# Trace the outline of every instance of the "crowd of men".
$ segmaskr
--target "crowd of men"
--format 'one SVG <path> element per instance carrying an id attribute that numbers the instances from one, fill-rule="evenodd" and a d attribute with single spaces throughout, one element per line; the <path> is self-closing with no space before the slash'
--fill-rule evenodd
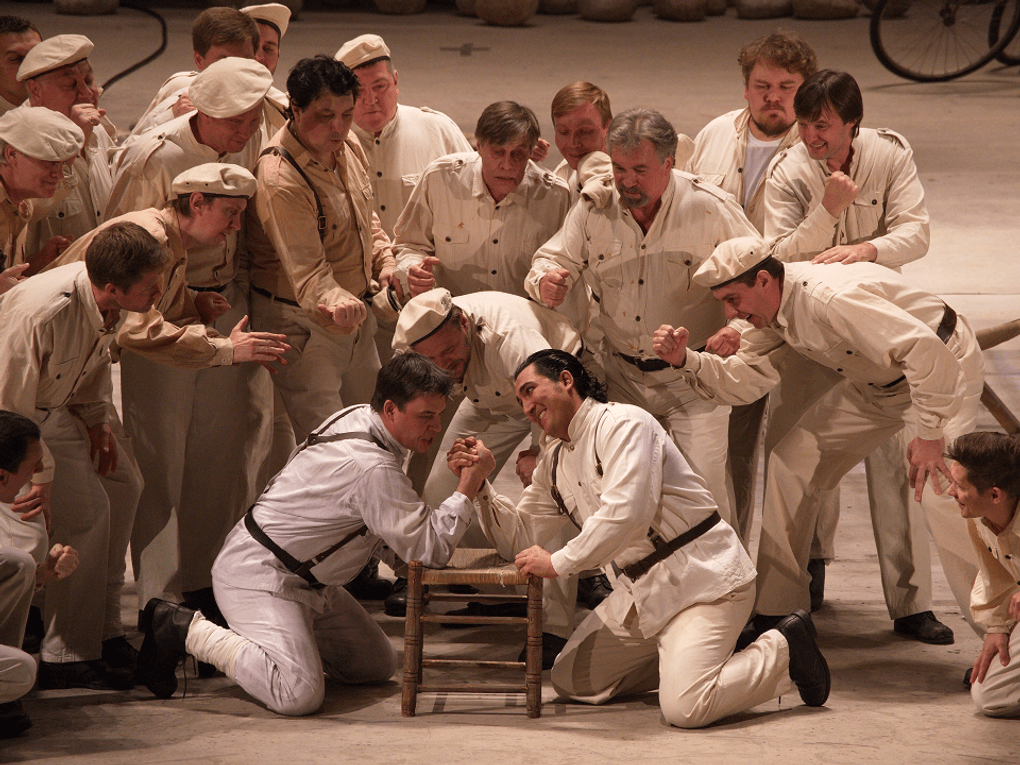
<path id="1" fill-rule="evenodd" d="M 386 597 L 386 614 L 403 614 L 404 588 L 377 579 L 377 560 L 445 565 L 458 544 L 492 547 L 546 582 L 543 660 L 560 695 L 590 704 L 656 688 L 668 723 L 697 728 L 796 689 L 807 705 L 825 704 L 831 684 L 809 612 L 820 607 L 838 519 L 838 481 L 865 459 L 884 594 L 896 632 L 927 643 L 952 644 L 953 631 L 932 614 L 929 531 L 960 609 L 986 643 L 969 679 L 978 708 L 995 716 L 1020 713 L 1020 676 L 1009 661 L 1020 613 L 1017 440 L 973 431 L 982 382 L 981 354 L 966 318 L 897 273 L 929 249 L 928 213 L 908 140 L 891 130 L 864 128 L 861 90 L 849 73 L 821 68 L 805 41 L 777 31 L 739 51 L 747 106 L 714 119 L 691 141 L 651 108 L 612 113 L 609 94 L 587 81 L 565 85 L 551 101 L 559 166 L 549 171 L 535 112 L 509 99 L 492 103 L 480 114 L 471 142 L 446 114 L 399 103 L 398 70 L 383 38 L 369 33 L 293 66 L 282 93 L 272 83 L 291 15 L 282 4 L 204 10 L 193 25 L 194 70 L 170 76 L 126 137 L 107 120 L 89 60 L 94 44 L 74 33 L 43 39 L 28 20 L 0 16 L 0 604 L 0 736 L 17 735 L 31 724 L 17 700 L 32 687 L 127 690 L 141 683 L 162 698 L 176 692 L 178 663 L 189 653 L 281 715 L 311 714 L 322 705 L 325 675 L 353 684 L 389 680 L 399 663 L 387 637 L 357 598 Z M 140 652 L 126 639 L 119 602 L 129 550 L 139 595 Z M 523 493 L 517 504 L 497 494 L 487 480 L 515 456 Z M 749 558 L 758 461 L 767 464 L 757 564 Z M 120 363 L 122 410 L 113 407 L 111 364 Z M 578 626 L 576 604 L 592 609 Z"/>

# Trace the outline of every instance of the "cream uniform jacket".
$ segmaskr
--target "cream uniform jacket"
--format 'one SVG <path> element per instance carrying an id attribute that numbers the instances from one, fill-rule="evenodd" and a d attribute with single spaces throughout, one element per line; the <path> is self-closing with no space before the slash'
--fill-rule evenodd
<path id="1" fill-rule="evenodd" d="M 369 433 L 377 442 L 357 438 L 316 444 L 295 453 L 263 493 L 253 509 L 254 519 L 273 542 L 299 560 L 307 560 L 327 549 L 364 524 L 368 533 L 355 538 L 310 570 L 322 584 L 342 585 L 352 580 L 384 542 L 401 560 L 420 560 L 428 567 L 440 567 L 448 561 L 473 514 L 473 504 L 459 491 L 433 510 L 419 499 L 401 467 L 409 452 L 394 439 L 378 416 L 366 404 L 350 408 L 320 431 L 326 435 L 353 432 Z M 252 537 L 241 520 L 229 534 L 213 566 L 213 579 L 234 587 L 279 593 L 300 603 L 319 600 L 304 579 L 286 570 L 273 554 Z"/>
<path id="2" fill-rule="evenodd" d="M 723 114 L 708 123 L 695 137 L 694 152 L 685 169 L 733 195 L 741 203 L 745 196 L 744 171 L 750 115 L 749 109 L 745 108 Z M 765 228 L 765 216 L 764 193 L 766 172 L 747 205 L 743 208 L 746 216 L 759 233 L 763 233 Z M 798 130 L 795 124 L 783 135 L 777 152 L 782 152 L 800 141 Z"/>
<path id="3" fill-rule="evenodd" d="M 960 410 L 966 377 L 959 361 L 976 350 L 974 338 L 962 317 L 948 346 L 935 335 L 946 308 L 942 299 L 914 287 L 886 267 L 871 263 L 815 265 L 807 263 L 788 263 L 786 269 L 782 299 L 777 317 L 768 327 L 745 331 L 738 354 L 725 359 L 709 354 L 689 351 L 683 373 L 691 385 L 705 398 L 722 403 L 750 403 L 765 393 L 779 381 L 775 365 L 791 349 L 841 374 L 858 387 L 882 396 L 882 388 L 906 376 L 922 439 L 933 440 L 942 437 L 947 421 Z"/>
<path id="4" fill-rule="evenodd" d="M 120 155 L 115 171 L 115 183 L 107 210 L 107 219 L 129 212 L 151 208 L 162 208 L 172 197 L 172 180 L 183 171 L 204 163 L 217 162 L 237 165 L 250 171 L 254 169 L 260 147 L 258 134 L 252 137 L 240 152 L 222 155 L 197 140 L 190 123 L 194 113 L 170 120 L 162 129 L 143 136 Z M 216 244 L 194 249 L 189 260 L 189 283 L 201 287 L 217 287 L 229 283 L 238 275 L 239 265 L 237 256 L 238 242 L 237 232 L 229 231 L 224 244 Z"/>
<path id="5" fill-rule="evenodd" d="M 563 525 L 572 522 L 561 514 L 551 495 L 553 453 L 559 448 L 556 483 L 574 522 L 581 526 L 579 533 L 552 556 L 552 565 L 560 577 L 615 564 L 622 568 L 654 552 L 648 533 L 650 527 L 667 542 L 682 534 L 712 514 L 717 508 L 703 480 L 692 470 L 666 432 L 650 414 L 637 407 L 618 403 L 604 404 L 586 398 L 569 424 L 569 442 L 546 438 L 530 487 L 526 488 L 516 509 L 506 498 L 493 494 L 488 486 L 478 497 L 482 525 L 503 556 L 511 559 L 521 549 L 548 541 Z M 710 603 L 755 579 L 755 569 L 731 527 L 724 520 L 634 581 L 621 574 L 613 587 L 624 592 L 613 603 L 619 624 L 634 626 L 643 637 L 654 636 L 679 612 L 696 603 Z"/>
<path id="6" fill-rule="evenodd" d="M 462 309 L 468 317 L 472 358 L 468 364 L 463 385 L 464 396 L 479 408 L 500 415 L 519 420 L 525 419 L 521 407 L 516 398 L 513 375 L 519 365 L 533 353 L 551 347 L 577 355 L 583 346 L 577 331 L 565 317 L 524 298 L 499 292 L 480 292 L 454 298 L 453 303 Z"/>
<path id="7" fill-rule="evenodd" d="M 175 118 L 173 114 L 172 107 L 179 97 L 187 92 L 191 83 L 200 72 L 194 71 L 177 72 L 168 78 L 162 85 L 131 131 L 126 142 L 132 141 L 142 134 Z"/>
<path id="8" fill-rule="evenodd" d="M 930 242 L 929 218 L 911 149 L 905 138 L 892 131 L 862 128 L 853 142 L 853 155 L 848 175 L 859 187 L 858 197 L 837 220 L 821 205 L 825 181 L 830 174 L 825 161 L 811 159 L 802 143 L 777 155 L 767 174 L 765 197 L 766 214 L 765 237 L 774 256 L 785 262 L 809 260 L 829 247 L 869 242 L 878 249 L 877 263 L 894 269 L 925 256 Z"/>
<path id="9" fill-rule="evenodd" d="M 322 317 L 316 307 L 321 304 L 332 306 L 349 297 L 362 297 L 383 269 L 394 266 L 390 242 L 372 209 L 372 192 L 368 177 L 367 160 L 356 137 L 349 135 L 343 149 L 336 153 L 337 171 L 331 171 L 314 159 L 286 126 L 278 132 L 270 144 L 286 148 L 315 185 L 315 193 L 287 160 L 273 153 L 262 156 L 255 171 L 259 189 L 248 205 L 248 245 L 252 261 L 251 284 L 279 298 L 296 302 L 316 324 L 335 334 L 347 334 Z M 325 239 L 320 239 L 317 223 L 316 191 L 321 202 L 325 219 Z"/>
<path id="10" fill-rule="evenodd" d="M 183 246 L 177 212 L 169 208 L 131 212 L 110 220 L 95 230 L 77 240 L 61 255 L 57 265 L 84 260 L 85 253 L 95 236 L 108 227 L 121 222 L 135 223 L 145 229 L 170 252 L 171 256 L 163 282 L 163 294 L 151 310 L 144 314 L 129 312 L 116 338 L 116 346 L 136 352 L 152 360 L 177 367 L 196 369 L 233 364 L 233 349 L 231 341 L 203 323 L 194 301 L 195 293 L 187 287 L 188 252 Z"/>
<path id="11" fill-rule="evenodd" d="M 3 259 L 2 270 L 25 262 L 25 241 L 27 237 L 27 227 L 33 213 L 33 200 L 25 200 L 18 204 L 14 204 L 9 196 L 5 185 L 0 181 L 0 253 Z"/>
<path id="12" fill-rule="evenodd" d="M 26 247 L 27 252 L 37 252 L 50 237 L 59 236 L 75 239 L 94 229 L 103 221 L 113 186 L 113 172 L 109 156 L 114 146 L 114 139 L 103 124 L 93 130 L 84 149 L 86 156 L 76 155 L 71 168 L 71 178 L 63 182 L 69 186 L 66 194 L 58 193 L 51 204 L 42 203 L 37 205 L 30 225 Z"/>
<path id="13" fill-rule="evenodd" d="M 74 263 L 34 276 L 6 293 L 0 300 L 0 368 L 0 409 L 16 412 L 39 421 L 39 411 L 67 407 L 89 427 L 111 420 L 107 409 L 113 404 L 109 346 L 126 315 L 122 311 L 113 324 L 107 325 L 97 305 L 84 263 Z M 34 483 L 43 484 L 53 480 L 54 462 L 44 443 L 43 471 L 32 478 Z"/>
<path id="14" fill-rule="evenodd" d="M 446 156 L 433 162 L 424 172 L 396 226 L 395 246 L 399 273 L 403 282 L 410 267 L 420 262 L 427 255 L 438 257 L 442 262 L 434 271 L 436 286 L 448 289 L 454 296 L 487 290 L 495 290 L 526 297 L 524 283 L 533 253 L 560 229 L 569 206 L 569 193 L 566 183 L 529 160 L 523 179 L 518 187 L 497 204 L 487 189 L 482 177 L 481 158 L 476 152 Z"/>
<path id="15" fill-rule="evenodd" d="M 352 129 L 360 140 L 369 162 L 371 182 L 375 197 L 374 209 L 380 219 L 383 229 L 392 237 L 396 223 L 420 175 L 431 162 L 448 154 L 470 152 L 471 148 L 463 133 L 453 120 L 444 114 L 425 107 L 418 108 L 399 104 L 395 116 L 376 137 L 353 124 Z"/>
<path id="16" fill-rule="evenodd" d="M 616 189 L 606 210 L 599 210 L 586 199 L 572 208 L 561 230 L 536 252 L 525 284 L 529 295 L 540 302 L 540 281 L 548 271 L 559 268 L 569 271 L 570 292 L 583 292 L 582 279 L 588 284 L 600 305 L 600 322 L 610 349 L 634 357 L 657 359 L 652 349 L 652 334 L 663 323 L 687 327 L 691 332 L 690 346 L 702 347 L 709 337 L 725 325 L 723 308 L 707 288 L 696 285 L 691 277 L 718 244 L 731 238 L 757 234 L 732 196 L 688 174 L 674 171 L 661 200 L 661 206 L 647 235 L 621 203 Z"/>
<path id="17" fill-rule="evenodd" d="M 970 607 L 974 620 L 988 633 L 1011 633 L 1018 621 L 1009 614 L 1008 607 L 1012 598 L 1020 589 L 1020 511 L 1002 533 L 997 535 L 979 519 L 967 519 L 967 527 L 978 557 L 979 569 L 971 595 Z"/>

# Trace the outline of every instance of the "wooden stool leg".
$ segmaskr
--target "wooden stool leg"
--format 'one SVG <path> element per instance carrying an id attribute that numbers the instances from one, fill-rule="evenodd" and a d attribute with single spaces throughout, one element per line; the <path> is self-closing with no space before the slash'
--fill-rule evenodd
<path id="1" fill-rule="evenodd" d="M 420 561 L 413 561 L 408 564 L 408 578 L 407 601 L 405 621 L 405 635 L 402 704 L 402 715 L 408 717 L 415 716 L 417 692 L 421 677 L 421 668 L 423 645 L 421 614 L 422 614 L 422 576 L 423 566 Z"/>
<path id="2" fill-rule="evenodd" d="M 525 673 L 526 699 L 527 714 L 529 718 L 536 718 L 541 716 L 542 653 L 542 634 L 543 626 L 542 601 L 543 581 L 541 577 L 530 576 L 528 586 L 527 617 L 528 615 Z"/>

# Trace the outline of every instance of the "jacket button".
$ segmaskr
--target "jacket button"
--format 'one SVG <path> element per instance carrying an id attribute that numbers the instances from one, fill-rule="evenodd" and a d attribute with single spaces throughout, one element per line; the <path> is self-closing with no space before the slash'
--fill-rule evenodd
<path id="1" fill-rule="evenodd" d="M 498 244 L 498 238 L 494 238 L 492 241 L 493 245 Z"/>
<path id="2" fill-rule="evenodd" d="M 451 238 L 452 237 L 447 236 L 446 238 L 445 236 L 445 241 L 448 243 L 452 241 Z"/>
<path id="3" fill-rule="evenodd" d="M 382 177 L 382 174 L 380 170 L 378 173 L 377 171 L 377 177 Z"/>

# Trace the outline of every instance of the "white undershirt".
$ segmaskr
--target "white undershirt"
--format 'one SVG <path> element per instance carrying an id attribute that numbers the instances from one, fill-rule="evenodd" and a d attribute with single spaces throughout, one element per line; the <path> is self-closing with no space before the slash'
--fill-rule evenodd
<path id="1" fill-rule="evenodd" d="M 749 132 L 745 154 L 744 171 L 744 194 L 743 205 L 745 209 L 750 202 L 770 162 L 781 144 L 782 137 L 772 141 L 760 141 Z"/>

